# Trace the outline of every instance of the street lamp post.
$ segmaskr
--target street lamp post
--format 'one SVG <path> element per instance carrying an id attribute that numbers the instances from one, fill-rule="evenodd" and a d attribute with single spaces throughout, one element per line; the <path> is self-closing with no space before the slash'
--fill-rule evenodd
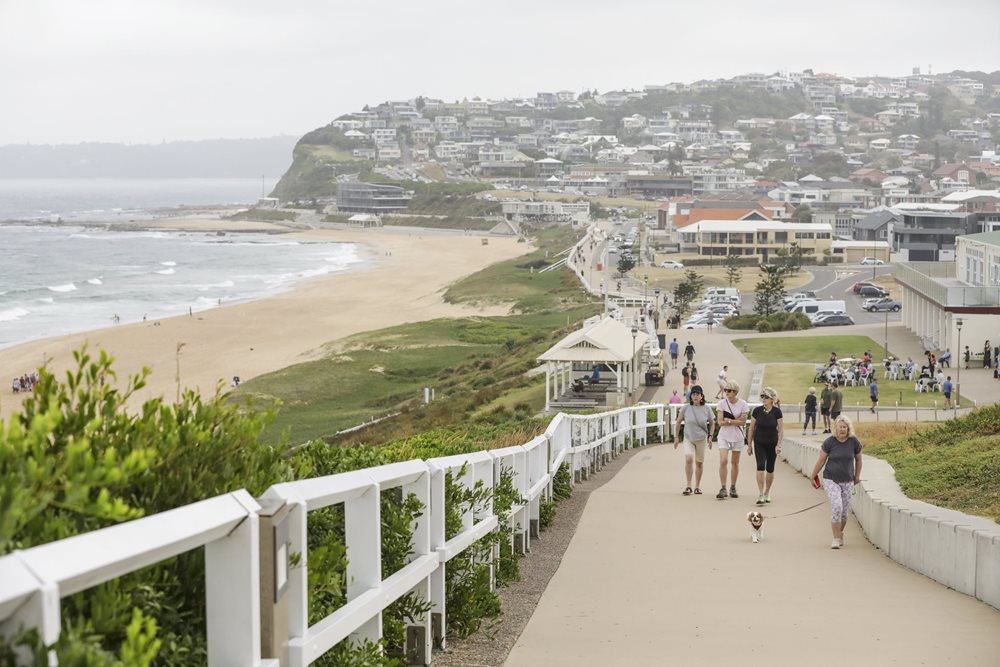
<path id="1" fill-rule="evenodd" d="M 957 368 L 956 395 L 954 405 L 956 410 L 958 409 L 961 396 L 961 369 L 964 358 L 961 345 L 961 332 L 963 324 L 962 318 L 957 318 L 955 323 L 958 333 L 958 348 L 960 356 Z"/>
<path id="2" fill-rule="evenodd" d="M 888 343 L 888 325 L 889 309 L 886 309 L 885 312 L 884 345 L 884 352 L 887 360 L 889 358 Z"/>
<path id="3" fill-rule="evenodd" d="M 647 306 L 646 304 L 648 296 L 648 274 L 643 274 L 644 290 L 644 300 L 643 304 L 644 310 Z"/>
<path id="4" fill-rule="evenodd" d="M 633 340 L 631 366 L 629 393 L 631 401 L 634 403 L 634 389 L 636 385 L 636 354 L 635 350 L 638 331 L 638 326 L 634 323 L 631 328 L 632 340 Z"/>

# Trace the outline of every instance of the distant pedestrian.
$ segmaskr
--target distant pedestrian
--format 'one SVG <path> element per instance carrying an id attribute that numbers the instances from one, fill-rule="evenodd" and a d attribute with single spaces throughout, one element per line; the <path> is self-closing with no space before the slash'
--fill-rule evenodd
<path id="1" fill-rule="evenodd" d="M 840 416 L 834 420 L 834 434 L 827 438 L 822 445 L 820 453 L 811 475 L 813 479 L 818 478 L 821 469 L 823 473 L 821 484 L 829 499 L 831 510 L 831 526 L 833 537 L 831 548 L 838 549 L 844 546 L 844 531 L 846 527 L 850 502 L 854 485 L 859 484 L 862 467 L 862 445 L 855 435 L 852 423 L 846 416 Z"/>
<path id="2" fill-rule="evenodd" d="M 689 362 L 693 362 L 694 358 L 696 352 L 694 347 L 690 341 L 688 341 L 686 346 L 684 350 L 684 355 Z"/>
<path id="3" fill-rule="evenodd" d="M 992 348 L 989 340 L 986 340 L 984 347 L 983 354 L 983 368 L 991 368 L 991 362 Z"/>
<path id="4" fill-rule="evenodd" d="M 688 394 L 688 390 L 690 383 L 690 373 L 691 365 L 689 361 L 681 371 L 682 378 L 683 390 L 686 398 Z"/>
<path id="5" fill-rule="evenodd" d="M 728 371 L 728 366 L 724 365 L 717 375 L 717 380 L 718 390 L 715 398 L 716 400 L 723 398 L 728 379 L 727 373 Z"/>
<path id="6" fill-rule="evenodd" d="M 831 433 L 831 422 L 830 411 L 832 399 L 832 383 L 828 381 L 825 384 L 820 396 L 820 410 L 824 427 L 823 432 L 825 434 Z"/>
<path id="7" fill-rule="evenodd" d="M 770 492 L 773 482 L 775 465 L 784 438 L 783 417 L 780 407 L 776 406 L 778 396 L 775 390 L 766 386 L 761 392 L 760 397 L 764 404 L 752 410 L 748 442 L 749 452 L 755 455 L 757 467 L 757 481 L 759 494 L 756 505 L 763 505 L 770 502 Z"/>
<path id="8" fill-rule="evenodd" d="M 676 338 L 673 338 L 672 342 L 669 345 L 669 352 L 672 366 L 673 370 L 677 368 L 678 357 L 679 351 L 679 345 Z"/>
<path id="9" fill-rule="evenodd" d="M 843 395 L 837 384 L 833 382 L 831 393 L 830 417 L 833 422 L 840 416 L 843 406 Z"/>
<path id="10" fill-rule="evenodd" d="M 677 390 L 674 389 L 671 396 L 669 400 L 669 404 L 678 404 L 682 403 L 682 399 Z"/>
<path id="11" fill-rule="evenodd" d="M 951 394 L 952 396 L 953 385 L 951 381 L 951 376 L 947 376 L 947 377 L 942 386 L 942 391 L 944 396 L 945 402 L 945 408 L 952 408 Z"/>
<path id="12" fill-rule="evenodd" d="M 696 385 L 691 388 L 689 404 L 678 411 L 674 431 L 674 450 L 678 448 L 680 428 L 684 427 L 684 448 L 686 485 L 682 495 L 701 494 L 700 484 L 703 472 L 703 466 L 706 447 L 710 449 L 714 420 L 711 408 L 705 404 L 704 392 L 700 386 Z M 692 489 L 692 473 L 694 473 L 694 488 Z"/>
<path id="13" fill-rule="evenodd" d="M 965 368 L 968 369 L 971 358 L 971 352 L 969 346 L 965 346 L 964 355 Z"/>
<path id="14" fill-rule="evenodd" d="M 871 412 L 875 413 L 878 406 L 879 396 L 879 390 L 876 377 L 873 375 L 869 386 L 870 390 L 871 408 Z"/>
<path id="15" fill-rule="evenodd" d="M 807 395 L 804 400 L 805 408 L 805 418 L 802 435 L 806 435 L 810 420 L 812 424 L 812 435 L 816 435 L 817 400 L 815 387 L 810 387 Z"/>
<path id="16" fill-rule="evenodd" d="M 692 383 L 697 383 L 699 378 L 699 373 L 694 362 L 691 362 L 690 369 L 690 379 Z"/>

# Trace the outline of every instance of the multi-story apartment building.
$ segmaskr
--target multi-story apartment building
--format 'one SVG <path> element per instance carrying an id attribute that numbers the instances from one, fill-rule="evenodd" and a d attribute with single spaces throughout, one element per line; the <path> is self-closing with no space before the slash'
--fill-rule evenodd
<path id="1" fill-rule="evenodd" d="M 346 181 L 337 184 L 337 208 L 340 212 L 381 214 L 405 211 L 414 193 L 393 185 L 371 183 L 356 181 Z"/>
<path id="2" fill-rule="evenodd" d="M 832 241 L 832 230 L 829 225 L 814 223 L 793 223 L 744 219 L 740 220 L 705 220 L 689 225 L 678 232 L 682 248 L 688 247 L 701 255 L 719 256 L 736 255 L 757 255 L 765 263 L 775 258 L 780 250 L 788 251 L 796 243 L 804 256 L 821 256 L 830 249 Z"/>
<path id="3" fill-rule="evenodd" d="M 663 174 L 656 174 L 646 173 L 644 174 L 625 174 L 625 186 L 626 194 L 631 197 L 639 197 L 647 199 L 662 199 L 682 195 L 692 194 L 692 182 L 690 177 L 680 177 Z"/>
<path id="4" fill-rule="evenodd" d="M 743 169 L 730 169 L 718 168 L 700 164 L 698 165 L 685 165 L 682 173 L 692 179 L 692 194 L 697 195 L 714 192 L 726 192 L 754 188 L 755 180 L 747 175 Z"/>
<path id="5" fill-rule="evenodd" d="M 584 224 L 590 221 L 590 202 L 528 201 L 502 202 L 502 209 L 504 217 L 508 220 L 530 220 L 556 222 L 575 222 Z"/>

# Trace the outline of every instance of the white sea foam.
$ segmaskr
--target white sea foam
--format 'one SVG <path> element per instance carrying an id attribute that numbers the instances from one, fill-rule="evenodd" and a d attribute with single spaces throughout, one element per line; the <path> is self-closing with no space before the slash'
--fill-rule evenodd
<path id="1" fill-rule="evenodd" d="M 52 286 L 47 286 L 50 291 L 62 293 L 74 291 L 78 288 L 72 283 L 67 283 L 67 284 Z"/>
<path id="2" fill-rule="evenodd" d="M 102 285 L 103 283 L 101 279 L 99 278 L 91 278 L 93 279 L 88 279 L 87 282 L 88 283 L 92 285 Z"/>
<path id="3" fill-rule="evenodd" d="M 176 262 L 170 261 L 163 261 L 159 263 L 162 264 L 160 265 L 171 267 L 176 266 Z"/>
<path id="4" fill-rule="evenodd" d="M 161 270 L 155 271 L 155 273 L 162 275 L 172 275 L 176 273 L 176 271 L 172 268 L 169 268 Z"/>
<path id="5" fill-rule="evenodd" d="M 42 297 L 37 300 L 43 303 L 50 304 L 54 303 L 54 299 L 50 297 Z"/>
<path id="6" fill-rule="evenodd" d="M 9 322 L 18 320 L 29 314 L 29 311 L 23 308 L 17 307 L 8 309 L 0 310 L 0 322 Z"/>

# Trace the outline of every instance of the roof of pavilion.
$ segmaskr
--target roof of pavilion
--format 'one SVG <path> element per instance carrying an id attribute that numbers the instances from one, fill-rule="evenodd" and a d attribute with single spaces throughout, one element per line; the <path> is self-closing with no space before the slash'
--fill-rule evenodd
<path id="1" fill-rule="evenodd" d="M 635 351 L 645 344 L 645 340 L 633 336 L 631 328 L 610 317 L 606 317 L 598 322 L 571 333 L 538 357 L 539 361 L 615 362 L 624 362 L 632 358 Z M 647 335 L 643 329 L 639 329 L 639 336 Z"/>

